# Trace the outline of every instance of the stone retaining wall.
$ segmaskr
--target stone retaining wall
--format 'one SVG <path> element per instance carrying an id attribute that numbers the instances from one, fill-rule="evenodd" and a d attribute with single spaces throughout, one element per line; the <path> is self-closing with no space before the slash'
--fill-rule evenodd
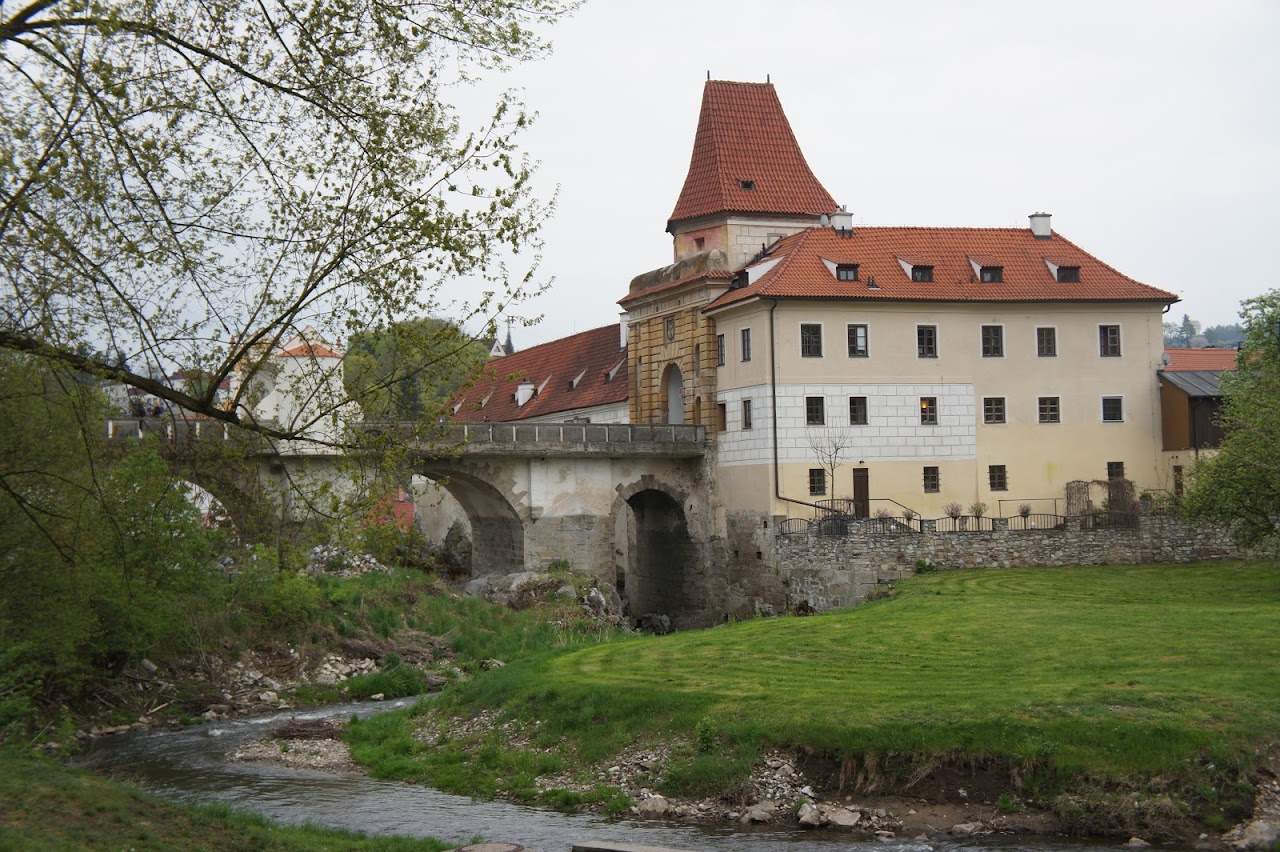
<path id="1" fill-rule="evenodd" d="M 1104 564 L 1181 563 L 1218 558 L 1245 558 L 1256 555 L 1237 546 L 1225 529 L 1190 525 L 1177 516 L 1143 515 L 1135 529 L 1084 529 L 1077 519 L 1069 519 L 1065 529 L 1009 530 L 1000 522 L 995 530 L 982 532 L 881 532 L 881 524 L 852 522 L 847 535 L 820 535 L 813 529 L 807 533 L 774 537 L 774 559 L 786 592 L 788 610 L 805 603 L 818 610 L 851 605 L 883 593 L 886 583 L 914 574 L 917 562 L 926 561 L 940 569 Z"/>

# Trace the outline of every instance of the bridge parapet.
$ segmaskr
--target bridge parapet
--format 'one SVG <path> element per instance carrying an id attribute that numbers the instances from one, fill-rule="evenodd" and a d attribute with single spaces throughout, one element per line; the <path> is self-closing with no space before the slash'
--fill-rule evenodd
<path id="1" fill-rule="evenodd" d="M 473 424 L 455 424 L 448 427 L 444 442 L 458 444 L 463 455 L 549 455 L 650 456 L 695 458 L 706 453 L 706 433 L 704 425 L 684 425 L 549 423 L 492 422 Z"/>
<path id="2" fill-rule="evenodd" d="M 110 441 L 139 440 L 148 435 L 155 435 L 167 441 L 206 440 L 211 441 L 230 441 L 233 428 L 228 424 L 212 420 L 157 417 L 140 418 L 108 418 L 105 424 L 105 437 Z"/>

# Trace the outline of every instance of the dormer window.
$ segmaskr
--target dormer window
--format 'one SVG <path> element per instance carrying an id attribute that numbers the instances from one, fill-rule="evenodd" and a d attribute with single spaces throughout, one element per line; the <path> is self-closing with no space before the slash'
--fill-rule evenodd
<path id="1" fill-rule="evenodd" d="M 1056 276 L 1058 283 L 1078 283 L 1080 280 L 1080 266 L 1058 266 Z"/>
<path id="2" fill-rule="evenodd" d="M 933 274 L 934 268 L 931 266 L 917 265 L 913 265 L 911 269 L 911 278 L 912 282 L 927 283 L 933 282 Z"/>
<path id="3" fill-rule="evenodd" d="M 859 266 L 856 264 L 838 264 L 836 268 L 836 277 L 838 281 L 845 281 L 854 282 L 859 280 Z"/>
<path id="4" fill-rule="evenodd" d="M 740 180 L 739 183 L 741 189 L 748 191 L 753 191 L 755 188 L 755 184 L 754 180 Z"/>
<path id="5" fill-rule="evenodd" d="M 983 266 L 980 270 L 979 278 L 982 283 L 1001 283 L 1003 280 L 1003 267 L 997 266 Z"/>

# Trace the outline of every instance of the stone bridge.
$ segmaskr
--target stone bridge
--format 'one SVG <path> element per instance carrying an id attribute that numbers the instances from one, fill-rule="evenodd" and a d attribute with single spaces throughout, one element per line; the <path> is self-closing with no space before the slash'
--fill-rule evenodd
<path id="1" fill-rule="evenodd" d="M 429 441 L 404 441 L 412 471 L 434 482 L 460 506 L 471 529 L 473 576 L 541 569 L 559 560 L 618 588 L 633 615 L 651 612 L 668 615 L 676 627 L 715 623 L 727 613 L 725 598 L 743 598 L 724 587 L 727 572 L 722 513 L 713 509 L 707 437 L 703 426 L 557 423 L 485 423 L 445 426 Z M 308 446 L 270 448 L 258 443 L 241 456 L 254 459 L 254 481 L 274 483 L 284 504 L 279 510 L 289 515 L 298 497 L 291 483 L 344 477 L 337 452 Z M 150 433 L 175 447 L 232 441 L 235 429 L 206 421 L 157 420 L 109 420 L 106 434 L 111 441 L 131 440 Z M 367 424 L 361 428 L 395 434 L 396 424 Z M 213 494 L 228 504 L 225 485 Z"/>

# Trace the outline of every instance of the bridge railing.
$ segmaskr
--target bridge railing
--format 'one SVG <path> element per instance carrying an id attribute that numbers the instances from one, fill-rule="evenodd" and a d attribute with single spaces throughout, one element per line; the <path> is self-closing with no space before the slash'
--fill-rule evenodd
<path id="1" fill-rule="evenodd" d="M 659 444 L 699 446 L 706 444 L 705 426 L 697 425 L 606 424 L 560 423 L 488 422 L 482 423 L 454 424 L 449 427 L 450 437 L 467 444 L 494 443 L 519 445 L 530 444 Z"/>
<path id="2" fill-rule="evenodd" d="M 144 417 L 142 418 L 108 418 L 105 424 L 105 437 L 110 441 L 127 440 L 138 440 L 148 435 L 156 435 L 167 441 L 184 441 L 189 439 L 219 441 L 231 440 L 231 428 L 229 424 L 203 419 L 188 419 L 161 417 Z"/>

